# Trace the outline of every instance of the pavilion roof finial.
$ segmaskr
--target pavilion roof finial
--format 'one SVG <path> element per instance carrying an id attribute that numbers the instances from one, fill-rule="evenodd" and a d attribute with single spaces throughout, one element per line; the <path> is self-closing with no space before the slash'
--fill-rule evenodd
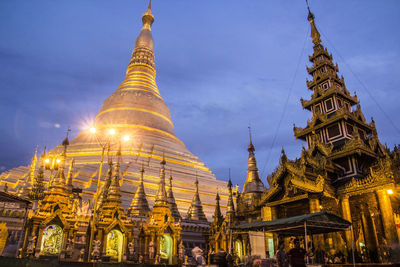
<path id="1" fill-rule="evenodd" d="M 250 125 L 248 126 L 249 132 L 249 144 L 248 149 L 249 153 L 250 151 L 254 152 L 255 149 L 253 144 L 252 142 L 252 138 L 251 127 Z"/>
<path id="2" fill-rule="evenodd" d="M 308 15 L 307 19 L 308 19 L 311 25 L 311 36 L 315 45 L 319 45 L 321 43 L 320 34 L 317 29 L 315 25 L 315 17 L 313 13 L 311 11 L 309 5 L 308 0 L 306 0 L 307 7 L 308 11 Z"/>

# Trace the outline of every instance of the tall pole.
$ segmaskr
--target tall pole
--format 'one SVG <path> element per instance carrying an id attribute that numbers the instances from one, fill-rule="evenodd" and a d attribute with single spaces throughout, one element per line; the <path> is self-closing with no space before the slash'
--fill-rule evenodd
<path id="1" fill-rule="evenodd" d="M 230 228 L 229 233 L 229 250 L 228 250 L 230 255 L 232 255 L 232 231 Z"/>
<path id="2" fill-rule="evenodd" d="M 355 260 L 354 247 L 353 232 L 353 227 L 351 224 L 350 228 L 351 226 L 351 240 L 352 252 L 352 256 L 353 266 L 355 266 Z"/>
<path id="3" fill-rule="evenodd" d="M 307 260 L 307 264 L 309 264 L 308 249 L 307 234 L 307 225 L 305 220 L 304 224 L 305 236 L 304 238 L 305 242 L 306 256 Z"/>
<path id="4" fill-rule="evenodd" d="M 100 181 L 102 172 L 102 168 L 104 156 L 105 149 L 106 145 L 103 145 L 102 148 L 102 152 L 100 162 L 98 178 L 97 182 L 97 186 L 95 196 L 94 208 L 93 212 L 91 229 L 90 240 L 89 239 L 88 261 L 90 261 L 91 254 L 92 250 L 92 245 L 94 237 L 95 226 L 96 216 L 97 205 L 98 201 L 99 189 Z"/>

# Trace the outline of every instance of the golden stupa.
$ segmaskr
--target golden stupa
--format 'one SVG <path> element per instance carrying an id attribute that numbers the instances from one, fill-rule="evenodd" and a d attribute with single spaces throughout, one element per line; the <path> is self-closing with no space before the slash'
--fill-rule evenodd
<path id="1" fill-rule="evenodd" d="M 173 192 L 179 210 L 184 217 L 188 210 L 195 192 L 194 182 L 198 179 L 200 198 L 206 215 L 210 220 L 215 206 L 216 188 L 220 188 L 219 192 L 224 204 L 227 200 L 226 182 L 217 180 L 212 172 L 194 155 L 185 147 L 184 143 L 175 136 L 174 129 L 169 109 L 161 96 L 155 80 L 156 74 L 154 59 L 154 42 L 152 36 L 151 28 L 154 18 L 150 6 L 142 16 L 143 26 L 139 35 L 136 40 L 134 49 L 126 72 L 126 76 L 115 92 L 104 101 L 100 111 L 97 115 L 92 129 L 84 130 L 71 140 L 67 150 L 67 163 L 71 168 L 73 186 L 83 189 L 82 195 L 83 199 L 92 199 L 97 189 L 97 182 L 102 154 L 104 155 L 100 183 L 100 191 L 104 183 L 108 167 L 107 160 L 115 158 L 120 143 L 122 147 L 121 178 L 121 188 L 123 207 L 128 208 L 140 182 L 140 169 L 144 166 L 144 174 L 143 183 L 151 207 L 158 187 L 160 162 L 164 156 L 166 163 L 165 167 L 168 175 L 172 175 L 174 182 Z M 33 168 L 22 166 L 11 170 L 0 175 L 0 180 L 8 185 L 10 191 L 16 191 L 24 182 Z M 46 153 L 48 157 L 56 157 L 64 148 L 60 145 Z M 45 175 L 46 182 L 52 176 L 51 170 L 46 170 Z M 73 159 L 75 164 L 69 164 Z"/>

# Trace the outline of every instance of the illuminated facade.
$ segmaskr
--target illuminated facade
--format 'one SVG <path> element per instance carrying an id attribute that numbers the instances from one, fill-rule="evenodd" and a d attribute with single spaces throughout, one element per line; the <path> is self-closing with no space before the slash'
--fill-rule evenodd
<path id="1" fill-rule="evenodd" d="M 115 162 L 110 158 L 108 165 L 108 172 L 105 184 L 93 209 L 88 200 L 83 200 L 80 196 L 83 191 L 78 188 L 69 186 L 69 177 L 74 171 L 70 169 L 65 177 L 66 156 L 68 152 L 69 144 L 68 136 L 63 142 L 63 151 L 58 157 L 59 161 L 53 170 L 55 174 L 47 184 L 48 188 L 39 189 L 44 169 L 49 167 L 46 163 L 47 155 L 43 154 L 39 160 L 39 169 L 34 177 L 33 186 L 27 194 L 34 201 L 33 208 L 27 220 L 21 256 L 38 258 L 47 257 L 58 257 L 65 261 L 104 261 L 119 262 L 164 263 L 175 264 L 183 261 L 184 254 L 179 255 L 178 250 L 179 246 L 190 251 L 195 245 L 205 248 L 209 226 L 204 213 L 198 214 L 202 208 L 196 180 L 196 188 L 191 206 L 197 206 L 196 212 L 191 212 L 191 218 L 183 219 L 176 208 L 175 199 L 172 193 L 172 175 L 168 189 L 165 182 L 166 170 L 166 162 L 164 158 L 160 161 L 158 188 L 154 205 L 150 208 L 147 201 L 147 196 L 143 185 L 139 186 L 128 211 L 122 206 L 120 182 L 121 178 L 121 163 L 123 159 L 120 146 L 115 156 Z M 142 167 L 141 172 L 143 177 L 146 169 Z"/>
<path id="2" fill-rule="evenodd" d="M 255 254 L 255 248 L 250 239 L 251 234 L 233 234 L 225 229 L 230 225 L 262 220 L 267 221 L 327 210 L 353 223 L 353 237 L 355 244 L 357 261 L 372 262 L 389 262 L 389 249 L 399 245 L 400 234 L 399 223 L 400 208 L 399 193 L 399 151 L 397 147 L 392 152 L 380 143 L 373 119 L 369 124 L 365 119 L 356 95 L 351 95 L 347 89 L 343 77 L 338 76 L 338 66 L 334 64 L 332 56 L 321 43 L 320 35 L 315 25 L 314 16 L 310 11 L 307 19 L 310 21 L 314 53 L 309 59 L 313 66 L 306 69 L 313 79 L 307 82 L 307 88 L 313 92 L 310 100 L 300 100 L 303 108 L 312 111 L 312 119 L 308 121 L 306 128 L 294 127 L 295 138 L 307 141 L 307 148 L 303 148 L 300 159 L 292 160 L 287 159 L 283 148 L 279 166 L 267 179 L 270 187 L 266 190 L 259 179 L 254 156 L 254 147 L 250 141 L 249 148 L 249 164 L 246 182 L 242 193 L 237 195 L 237 209 L 233 217 L 227 215 L 224 220 L 220 212 L 216 209 L 211 228 L 210 248 L 215 249 L 222 248 L 233 253 L 238 261 L 242 261 L 244 255 Z M 313 236 L 314 250 L 323 250 L 327 252 L 340 251 L 345 255 L 350 256 L 352 231 Z M 265 251 L 273 255 L 279 238 L 276 234 L 266 233 L 262 238 L 265 242 Z M 292 246 L 290 238 L 285 238 L 285 248 Z"/>

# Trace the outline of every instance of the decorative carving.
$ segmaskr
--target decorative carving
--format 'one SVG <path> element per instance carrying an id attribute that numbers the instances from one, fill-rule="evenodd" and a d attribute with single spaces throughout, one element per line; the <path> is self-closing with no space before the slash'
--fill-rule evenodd
<path id="1" fill-rule="evenodd" d="M 101 252 L 100 253 L 101 241 L 99 240 L 94 240 L 93 243 L 93 248 L 92 255 L 91 255 L 94 260 L 98 260 L 100 258 Z"/>
<path id="2" fill-rule="evenodd" d="M 154 258 L 155 249 L 155 245 L 153 240 L 151 240 L 149 244 L 149 249 L 148 247 L 149 251 L 149 258 L 152 259 Z"/>

